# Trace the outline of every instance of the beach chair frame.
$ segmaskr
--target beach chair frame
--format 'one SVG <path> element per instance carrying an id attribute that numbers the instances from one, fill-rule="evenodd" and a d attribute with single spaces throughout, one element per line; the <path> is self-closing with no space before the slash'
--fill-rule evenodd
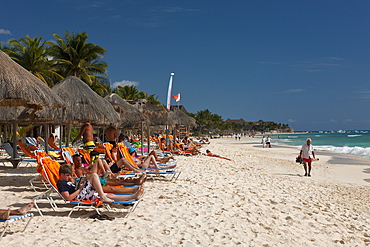
<path id="1" fill-rule="evenodd" d="M 99 200 L 93 201 L 69 201 L 65 200 L 56 187 L 52 184 L 47 172 L 43 161 L 48 158 L 49 159 L 51 157 L 44 157 L 40 159 L 41 166 L 44 172 L 45 177 L 44 178 L 48 183 L 50 187 L 49 189 L 33 199 L 36 208 L 41 216 L 43 216 L 42 212 L 38 205 L 41 202 L 45 202 L 49 203 L 53 210 L 54 211 L 58 211 L 58 203 L 70 204 L 74 205 L 67 215 L 70 217 L 74 211 L 78 211 L 82 209 L 86 210 L 91 209 L 95 210 L 97 214 L 101 214 L 98 207 L 101 205 L 109 211 L 111 210 L 110 205 L 118 204 L 123 205 L 130 206 L 128 209 L 124 210 L 127 213 L 125 217 L 127 218 L 136 208 L 138 204 L 142 199 L 142 197 L 138 200 L 133 200 L 121 202 L 105 203 L 104 201 L 102 204 Z"/>
<path id="2" fill-rule="evenodd" d="M 6 224 L 2 232 L 1 231 L 0 240 L 3 237 L 7 229 L 10 225 L 16 221 L 17 221 L 21 219 L 28 218 L 28 219 L 25 226 L 22 231 L 23 232 L 25 231 L 33 217 L 34 217 L 34 214 L 32 213 L 28 213 L 24 215 L 11 215 L 9 220 L 0 220 L 0 222 L 5 222 Z"/>

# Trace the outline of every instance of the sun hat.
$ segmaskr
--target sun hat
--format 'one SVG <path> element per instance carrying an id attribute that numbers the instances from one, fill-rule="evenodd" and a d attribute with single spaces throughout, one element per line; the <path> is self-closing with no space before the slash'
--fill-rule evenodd
<path id="1" fill-rule="evenodd" d="M 132 147 L 130 147 L 128 151 L 129 151 L 130 154 L 136 151 L 136 149 Z"/>

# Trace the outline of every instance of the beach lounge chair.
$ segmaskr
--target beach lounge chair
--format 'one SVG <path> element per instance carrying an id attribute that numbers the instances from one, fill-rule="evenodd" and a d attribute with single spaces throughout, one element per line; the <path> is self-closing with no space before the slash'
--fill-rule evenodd
<path id="1" fill-rule="evenodd" d="M 158 177 L 156 178 L 163 177 L 167 177 L 171 178 L 168 180 L 172 181 L 176 181 L 182 172 L 173 168 L 164 168 L 160 169 L 156 168 L 147 168 L 146 171 L 147 176 L 153 178 Z M 119 143 L 118 146 L 121 153 L 122 157 L 125 157 L 131 164 L 139 169 L 139 168 L 134 161 L 131 155 L 129 154 L 128 149 L 127 147 L 122 144 Z"/>
<path id="2" fill-rule="evenodd" d="M 26 137 L 26 141 L 27 141 L 29 145 L 38 146 L 39 144 L 36 139 L 37 138 L 31 137 Z"/>
<path id="3" fill-rule="evenodd" d="M 54 150 L 59 150 L 61 149 L 57 146 L 56 146 L 54 142 L 52 142 L 52 140 L 48 138 L 48 145 Z"/>
<path id="4" fill-rule="evenodd" d="M 11 215 L 9 220 L 0 220 L 0 222 L 2 222 L 6 223 L 6 224 L 1 234 L 0 239 L 3 237 L 8 227 L 13 223 L 19 220 L 26 218 L 28 218 L 28 220 L 22 232 L 24 232 L 27 227 L 29 224 L 34 215 L 33 213 L 28 213 L 24 215 Z"/>
<path id="5" fill-rule="evenodd" d="M 7 159 L 1 161 L 7 161 L 8 159 L 9 163 L 11 158 L 15 158 L 20 160 L 20 162 L 27 162 L 26 166 L 31 165 L 30 161 L 31 162 L 35 162 L 38 161 L 34 158 L 33 158 L 22 156 L 17 152 L 16 153 L 16 157 L 13 157 L 13 148 L 10 143 L 3 143 L 3 146 L 6 152 L 10 157 Z M 14 164 L 13 165 L 14 167 Z"/>
<path id="6" fill-rule="evenodd" d="M 51 151 L 60 151 L 60 148 L 58 147 L 48 139 L 48 150 Z M 46 148 L 46 144 L 45 140 L 41 137 L 39 137 L 41 136 L 37 137 L 37 141 L 45 148 Z"/>
<path id="7" fill-rule="evenodd" d="M 37 203 L 44 202 L 48 202 L 54 211 L 58 211 L 57 203 L 71 204 L 74 205 L 68 214 L 69 218 L 73 212 L 77 210 L 84 209 L 91 209 L 95 210 L 97 214 L 100 214 L 98 207 L 102 205 L 108 210 L 111 209 L 110 205 L 121 205 L 130 206 L 129 208 L 124 210 L 127 212 L 126 217 L 128 217 L 136 208 L 138 204 L 142 198 L 138 200 L 133 200 L 121 202 L 106 203 L 101 202 L 99 199 L 92 201 L 69 201 L 65 200 L 63 196 L 59 192 L 57 188 L 57 182 L 59 179 L 59 170 L 60 166 L 59 163 L 53 160 L 49 157 L 44 157 L 40 159 L 40 164 L 42 168 L 41 173 L 43 177 L 48 183 L 50 187 L 47 191 L 34 198 L 34 204 L 41 216 L 43 216 L 42 212 Z"/>
<path id="8" fill-rule="evenodd" d="M 33 151 L 28 148 L 24 143 L 20 142 L 18 142 L 18 145 L 21 149 L 25 155 L 32 159 L 36 159 L 36 155 L 33 152 Z"/>
<path id="9" fill-rule="evenodd" d="M 72 164 L 73 162 L 72 156 L 69 151 L 67 151 L 63 150 L 62 153 L 63 160 L 68 164 Z"/>

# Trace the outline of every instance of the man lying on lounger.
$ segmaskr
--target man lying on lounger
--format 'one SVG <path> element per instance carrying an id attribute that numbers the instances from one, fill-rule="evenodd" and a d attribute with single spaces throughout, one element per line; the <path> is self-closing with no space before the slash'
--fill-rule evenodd
<path id="1" fill-rule="evenodd" d="M 142 196 L 144 192 L 144 188 L 142 187 L 134 194 L 130 195 L 126 195 L 106 194 L 103 190 L 97 174 L 93 173 L 88 176 L 86 182 L 82 183 L 77 190 L 75 184 L 71 182 L 72 174 L 72 169 L 70 165 L 66 164 L 61 166 L 59 172 L 60 178 L 57 184 L 58 189 L 61 194 L 65 199 L 69 201 L 73 200 L 84 201 L 93 201 L 99 199 L 103 202 L 109 202 L 107 203 L 134 200 L 138 200 Z"/>
<path id="2" fill-rule="evenodd" d="M 7 210 L 1 209 L 0 210 L 0 220 L 8 220 L 10 219 L 10 215 L 25 215 L 29 210 L 33 208 L 34 204 L 33 202 L 30 203 L 18 209 L 13 209 L 12 211 L 9 207 Z"/>

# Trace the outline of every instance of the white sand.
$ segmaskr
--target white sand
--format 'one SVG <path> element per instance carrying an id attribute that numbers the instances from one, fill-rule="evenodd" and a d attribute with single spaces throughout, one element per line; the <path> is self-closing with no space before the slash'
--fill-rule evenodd
<path id="1" fill-rule="evenodd" d="M 0 242 L 1 246 L 157 246 L 338 246 L 365 246 L 370 244 L 370 207 L 369 188 L 370 173 L 364 173 L 366 166 L 330 165 L 331 156 L 317 155 L 321 160 L 313 163 L 312 178 L 303 177 L 302 165 L 295 163 L 295 158 L 298 153 L 297 149 L 276 147 L 263 149 L 256 138 L 244 138 L 239 142 L 231 138 L 215 139 L 206 147 L 214 153 L 234 159 L 230 161 L 204 156 L 178 157 L 178 163 L 182 173 L 177 182 L 171 182 L 155 180 L 146 182 L 146 194 L 136 210 L 129 218 L 124 218 L 118 212 L 107 213 L 116 217 L 115 221 L 96 221 L 86 218 L 94 212 L 83 211 L 74 213 L 71 218 L 66 217 L 68 206 L 62 206 L 58 212 L 53 212 L 47 204 L 42 204 L 46 217 L 40 217 L 35 209 L 35 216 L 25 233 L 18 232 L 21 224 L 15 224 L 10 231 Z M 0 208 L 15 207 L 28 203 L 37 193 L 32 191 L 28 185 L 28 180 L 35 175 L 35 168 L 22 168 L 15 170 L 9 167 L 0 167 L 1 178 L 0 185 L 2 196 Z"/>

